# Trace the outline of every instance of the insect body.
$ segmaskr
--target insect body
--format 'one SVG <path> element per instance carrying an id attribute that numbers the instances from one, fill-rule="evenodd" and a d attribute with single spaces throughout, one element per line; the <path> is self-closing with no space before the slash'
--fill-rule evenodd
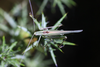
<path id="1" fill-rule="evenodd" d="M 53 31 L 50 30 L 46 31 L 38 31 L 33 34 L 38 36 L 41 35 L 51 36 L 54 35 L 60 35 L 72 33 L 78 33 L 83 31 L 84 30 L 79 30 L 67 31 L 59 31 L 57 30 Z"/>

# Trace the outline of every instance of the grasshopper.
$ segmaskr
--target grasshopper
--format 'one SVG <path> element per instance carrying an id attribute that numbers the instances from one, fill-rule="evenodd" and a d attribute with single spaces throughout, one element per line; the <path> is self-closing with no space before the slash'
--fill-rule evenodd
<path id="1" fill-rule="evenodd" d="M 51 56 L 54 62 L 56 67 L 58 67 L 57 64 L 53 51 L 53 49 L 51 45 L 52 45 L 58 49 L 62 52 L 64 52 L 59 48 L 63 46 L 58 47 L 58 45 L 54 43 L 56 42 L 57 43 L 64 44 L 65 42 L 61 40 L 66 39 L 67 39 L 66 35 L 65 37 L 64 34 L 77 33 L 84 31 L 82 30 L 67 30 L 69 31 L 65 30 L 67 31 L 57 30 L 58 27 L 62 26 L 61 22 L 65 17 L 67 14 L 64 15 L 55 25 L 50 27 L 46 27 L 47 23 L 46 22 L 43 13 L 42 15 L 43 19 L 42 17 L 42 23 L 41 24 L 39 23 L 38 22 L 34 17 L 33 14 L 32 6 L 31 5 L 31 1 L 29 0 L 30 7 L 31 9 L 31 13 L 29 14 L 30 16 L 33 20 L 33 25 L 35 23 L 38 27 L 40 31 L 38 31 L 34 32 L 34 33 L 31 38 L 25 51 L 24 52 L 24 53 L 28 51 L 28 50 L 32 48 L 32 46 L 29 47 L 30 43 L 34 36 L 35 35 L 36 36 L 40 36 L 38 40 L 39 41 L 37 41 L 33 43 L 33 47 L 39 44 L 39 42 L 42 36 L 44 39 L 44 45 L 42 46 L 47 47 L 43 50 L 46 51 L 47 51 L 48 48 L 51 54 Z M 50 28 L 52 29 L 49 29 Z"/>
<path id="2" fill-rule="evenodd" d="M 56 30 L 50 31 L 52 30 L 48 31 L 50 30 L 46 31 L 38 31 L 33 34 L 37 36 L 37 35 L 41 35 L 49 36 L 60 35 L 73 33 L 78 33 L 83 31 L 84 30 L 79 30 L 67 31 L 62 31 Z"/>

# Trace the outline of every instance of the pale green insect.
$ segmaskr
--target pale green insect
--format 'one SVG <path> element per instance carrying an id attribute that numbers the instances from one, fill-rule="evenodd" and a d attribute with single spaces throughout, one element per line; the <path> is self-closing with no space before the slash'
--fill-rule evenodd
<path id="1" fill-rule="evenodd" d="M 43 35 L 47 36 L 60 35 L 73 33 L 78 33 L 83 31 L 84 30 L 79 30 L 67 31 L 61 31 L 57 30 L 51 31 L 52 30 L 49 30 L 45 31 L 38 31 L 33 34 L 37 36 Z"/>

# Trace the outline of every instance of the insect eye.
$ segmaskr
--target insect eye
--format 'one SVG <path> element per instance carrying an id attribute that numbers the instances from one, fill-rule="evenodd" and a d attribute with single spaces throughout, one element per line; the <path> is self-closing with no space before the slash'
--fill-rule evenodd
<path id="1" fill-rule="evenodd" d="M 35 31 L 34 35 L 38 35 L 37 31 L 36 33 Z"/>

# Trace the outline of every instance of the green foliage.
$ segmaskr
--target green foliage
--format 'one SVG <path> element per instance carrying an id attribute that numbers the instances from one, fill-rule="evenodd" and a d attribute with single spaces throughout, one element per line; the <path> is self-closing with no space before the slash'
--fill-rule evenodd
<path id="1" fill-rule="evenodd" d="M 50 60 L 44 60 L 44 56 L 45 57 L 43 54 L 36 52 L 36 54 L 37 55 L 33 56 L 34 49 L 39 50 L 37 51 L 43 52 L 46 56 L 48 51 L 49 51 L 53 60 L 53 61 L 57 67 L 57 62 L 55 57 L 54 50 L 58 50 L 62 52 L 63 52 L 61 48 L 60 47 L 67 45 L 74 45 L 76 44 L 63 40 L 65 39 L 65 35 L 48 36 L 42 36 L 42 35 L 38 37 L 39 36 L 35 36 L 32 40 L 31 44 L 27 49 L 25 44 L 28 44 L 29 41 L 31 36 L 32 36 L 31 32 L 33 32 L 33 26 L 30 22 L 28 18 L 29 17 L 28 14 L 27 6 L 28 2 L 27 0 L 23 0 L 22 3 L 16 4 L 9 13 L 0 8 L 0 37 L 4 38 L 3 39 L 3 42 L 1 39 L 0 41 L 3 44 L 0 44 L 0 67 L 9 67 L 11 65 L 15 67 L 18 67 L 26 65 L 28 67 L 48 67 L 53 62 Z M 34 21 L 39 31 L 43 30 L 56 30 L 62 25 L 61 23 L 66 16 L 67 14 L 64 9 L 64 4 L 69 7 L 75 6 L 77 4 L 72 0 L 43 0 L 42 5 L 40 7 L 39 12 L 38 10 L 37 14 L 42 14 L 42 18 L 40 22 L 35 18 L 30 15 L 30 16 Z M 44 9 L 48 2 L 50 2 L 53 10 L 56 6 L 56 4 L 59 8 L 63 16 L 62 18 L 57 21 L 55 25 L 51 27 L 51 29 L 48 28 L 50 27 L 47 27 L 47 22 L 45 17 L 43 13 L 42 13 Z M 8 44 L 6 44 L 5 39 L 6 38 L 2 35 L 5 35 L 8 39 L 7 38 Z M 24 51 L 24 55 L 22 55 L 22 51 Z M 17 22 L 15 19 L 17 16 Z M 35 32 L 37 30 L 36 28 Z M 28 57 L 32 56 L 31 57 L 31 58 Z M 19 61 L 23 60 L 22 61 L 22 62 Z M 30 52 L 28 51 L 31 50 Z M 24 64 L 22 64 L 23 62 Z"/>
<path id="2" fill-rule="evenodd" d="M 24 60 L 27 67 L 49 67 L 49 65 L 53 63 L 51 59 L 47 60 L 44 60 L 45 57 L 43 53 L 39 52 L 37 52 L 34 57 L 30 59 L 28 58 L 27 58 Z M 30 55 L 29 54 L 29 56 L 30 56 Z"/>
<path id="3" fill-rule="evenodd" d="M 39 11 L 38 9 L 37 15 L 41 14 L 43 11 L 45 7 L 48 2 L 48 0 L 43 0 L 42 5 L 41 4 Z"/>
<path id="4" fill-rule="evenodd" d="M 43 0 L 42 4 L 41 4 L 40 8 L 37 13 L 37 15 L 40 15 L 43 11 L 45 7 L 45 5 L 46 7 L 49 1 L 51 4 L 52 9 L 53 11 L 56 5 L 59 7 L 59 8 L 63 16 L 65 13 L 66 13 L 64 7 L 64 5 L 62 4 L 64 4 L 70 8 L 72 8 L 72 6 L 76 6 L 76 3 L 72 0 Z"/>
<path id="5" fill-rule="evenodd" d="M 8 46 L 5 41 L 5 37 L 3 35 L 3 42 L 0 46 L 0 64 L 1 62 L 0 66 L 3 67 L 8 67 L 8 65 L 14 65 L 12 66 L 17 67 L 21 65 L 25 66 L 19 62 L 20 57 L 17 57 L 17 54 L 16 54 L 18 51 L 19 50 L 15 51 L 12 49 L 16 46 L 17 42 L 12 43 L 11 46 Z"/>
<path id="6" fill-rule="evenodd" d="M 55 30 L 56 30 L 56 29 L 60 24 L 61 26 L 61 23 L 66 16 L 68 14 L 66 13 L 61 19 L 57 21 L 55 25 L 50 29 Z"/>
<path id="7" fill-rule="evenodd" d="M 25 48 L 26 48 L 26 44 L 29 42 L 31 35 L 32 30 L 33 32 L 33 25 L 31 23 L 29 24 L 26 23 L 29 22 L 28 15 L 27 5 L 28 1 L 25 0 L 21 3 L 19 3 L 15 5 L 9 13 L 0 8 L 0 40 L 3 35 L 5 35 L 7 39 L 7 43 L 9 44 L 4 44 L 5 43 L 5 39 L 3 37 L 3 43 L 2 41 L 1 39 L 0 42 L 0 67 L 5 67 L 5 66 L 9 67 L 11 65 L 14 67 L 20 67 L 20 65 L 24 66 L 22 63 L 22 62 L 26 64 L 25 65 L 29 65 L 29 63 L 25 63 L 25 61 L 20 62 L 22 58 L 22 61 L 24 58 L 24 60 L 26 59 L 30 59 L 30 61 L 33 61 L 32 64 L 35 62 L 33 59 L 28 58 L 30 57 L 26 58 L 24 57 L 26 56 L 22 56 L 22 53 Z M 49 60 L 44 60 L 41 62 L 45 61 L 43 62 L 45 63 L 41 63 L 46 67 L 48 67 L 49 63 Z M 44 54 L 41 58 L 45 57 Z M 15 19 L 17 16 L 17 22 Z M 3 46 L 1 45 L 1 41 L 3 44 Z M 34 49 L 31 51 L 34 52 Z M 32 52 L 28 52 L 29 54 Z M 46 61 L 48 61 L 48 63 L 45 62 Z M 8 45 L 12 44 L 11 45 L 11 46 Z M 16 45 L 17 42 L 17 47 Z M 50 63 L 51 65 L 51 60 Z M 34 39 L 36 39 L 35 37 Z M 40 62 L 39 64 L 41 64 Z"/>
<path id="8" fill-rule="evenodd" d="M 24 56 L 16 54 L 20 51 L 16 50 L 17 51 L 13 50 L 14 48 L 17 44 L 17 42 L 12 43 L 11 46 L 8 46 L 8 44 L 6 44 L 4 35 L 2 38 L 3 40 L 1 45 L 0 46 L 0 67 L 7 67 L 11 65 L 14 67 L 20 67 L 20 64 L 22 66 L 26 66 L 20 62 L 21 60 L 22 59 L 23 59 L 25 64 L 26 64 L 27 67 L 33 67 L 31 66 L 36 67 L 41 67 L 39 66 L 44 67 L 48 67 L 48 65 L 52 64 L 52 60 L 48 59 L 50 60 L 44 60 L 44 56 L 45 57 L 42 53 L 38 52 L 36 53 L 33 59 L 31 59 L 27 58 L 31 55 L 28 53 L 27 52 L 26 59 Z"/>
<path id="9" fill-rule="evenodd" d="M 16 37 L 20 37 L 22 33 L 20 32 L 21 30 L 17 27 L 18 25 L 22 26 L 27 27 L 26 25 L 28 20 L 27 18 L 28 14 L 27 16 L 28 13 L 26 7 L 27 9 L 27 1 L 25 1 L 19 4 L 14 6 L 10 12 L 8 14 L 7 12 L 0 8 L 0 20 L 3 20 L 1 21 L 0 22 L 0 31 L 3 31 L 3 33 L 6 32 L 6 34 L 12 36 L 12 38 L 18 36 Z M 17 16 L 19 12 L 23 11 L 22 12 L 21 16 L 23 17 L 19 18 L 18 17 L 18 22 L 16 22 L 14 18 L 16 17 L 16 14 Z M 27 36 L 29 35 L 31 34 L 27 34 Z M 21 6 L 22 4 L 22 8 Z M 5 20 L 6 20 L 6 21 L 5 22 Z M 9 26 L 8 27 L 8 25 L 9 25 Z M 11 38 L 11 40 L 12 40 L 12 39 Z"/>
<path id="10" fill-rule="evenodd" d="M 54 53 L 52 48 L 49 46 L 49 50 L 52 58 L 54 62 L 56 67 L 57 67 L 57 64 Z"/>

